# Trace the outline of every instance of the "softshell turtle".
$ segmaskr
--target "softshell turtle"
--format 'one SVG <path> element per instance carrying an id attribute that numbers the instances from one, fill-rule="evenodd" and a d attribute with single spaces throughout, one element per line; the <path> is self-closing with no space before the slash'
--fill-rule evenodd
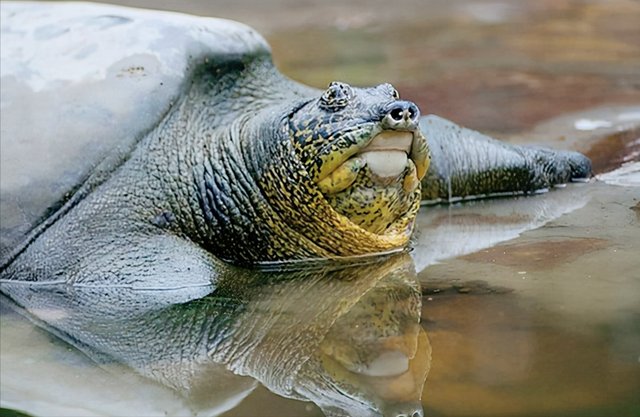
<path id="1" fill-rule="evenodd" d="M 267 265 L 284 261 L 347 257 L 398 251 L 407 246 L 421 198 L 433 199 L 502 192 L 531 192 L 590 174 L 590 162 L 579 154 L 507 145 L 434 116 L 420 117 L 416 105 L 402 100 L 390 84 L 358 89 L 335 81 L 324 92 L 297 83 L 280 74 L 272 63 L 268 45 L 254 30 L 236 22 L 94 4 L 2 3 L 2 99 L 1 290 L 16 299 L 11 282 L 63 282 L 76 285 L 109 285 L 150 288 L 210 285 L 226 262 L 244 265 Z"/>

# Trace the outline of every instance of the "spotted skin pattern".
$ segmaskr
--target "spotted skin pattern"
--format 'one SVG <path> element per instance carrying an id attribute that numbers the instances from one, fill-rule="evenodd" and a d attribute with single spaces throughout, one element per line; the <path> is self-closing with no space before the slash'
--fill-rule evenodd
<path id="1" fill-rule="evenodd" d="M 308 104 L 289 119 L 289 135 L 299 158 L 311 177 L 334 210 L 360 227 L 374 234 L 397 234 L 411 228 L 420 204 L 420 180 L 424 175 L 429 164 L 429 150 L 419 130 L 411 130 L 419 138 L 410 153 L 406 169 L 396 178 L 381 178 L 374 174 L 357 154 L 370 143 L 375 136 L 386 129 L 385 120 L 390 105 L 399 99 L 397 92 L 389 84 L 367 89 L 354 89 L 343 83 L 332 83 L 320 99 Z"/>
<path id="2" fill-rule="evenodd" d="M 347 218 L 334 210 L 304 169 L 298 170 L 291 164 L 284 163 L 280 165 L 274 164 L 265 172 L 259 185 L 270 204 L 264 211 L 268 215 L 262 218 L 266 226 L 271 230 L 269 243 L 262 258 L 274 260 L 299 257 L 302 250 L 307 258 L 326 258 L 338 256 L 353 256 L 386 252 L 401 249 L 408 244 L 412 227 L 408 227 L 398 233 L 376 234 L 356 225 Z M 407 217 L 411 217 L 411 226 L 416 213 L 406 213 Z"/>
<path id="3" fill-rule="evenodd" d="M 415 177 L 415 166 L 410 162 L 411 166 L 406 168 L 401 177 L 384 180 L 375 177 L 367 166 L 361 170 L 357 179 L 349 188 L 334 195 L 327 196 L 330 205 L 339 213 L 347 217 L 354 223 L 374 233 L 398 232 L 401 228 L 405 228 L 410 224 L 409 219 L 414 216 L 419 208 L 420 194 L 420 189 L 417 184 L 413 184 L 413 188 L 407 192 L 404 188 L 405 179 Z M 408 216 L 401 216 L 406 212 Z"/>

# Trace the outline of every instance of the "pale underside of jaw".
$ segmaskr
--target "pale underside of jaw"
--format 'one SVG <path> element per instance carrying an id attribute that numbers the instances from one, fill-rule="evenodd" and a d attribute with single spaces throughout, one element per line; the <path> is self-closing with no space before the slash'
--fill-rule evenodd
<path id="1" fill-rule="evenodd" d="M 413 140 L 413 133 L 405 131 L 392 131 L 388 130 L 382 132 L 375 136 L 371 142 L 357 154 L 375 175 L 381 178 L 397 177 L 403 172 L 406 167 Z"/>

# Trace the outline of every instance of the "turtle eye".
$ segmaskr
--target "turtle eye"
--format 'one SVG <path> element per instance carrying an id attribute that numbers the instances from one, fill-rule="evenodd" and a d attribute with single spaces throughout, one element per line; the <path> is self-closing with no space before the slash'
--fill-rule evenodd
<path id="1" fill-rule="evenodd" d="M 328 110 L 337 111 L 347 106 L 353 97 L 353 90 L 349 85 L 338 82 L 331 82 L 327 89 L 320 98 L 320 106 Z"/>
<path id="2" fill-rule="evenodd" d="M 381 87 L 391 94 L 393 100 L 398 100 L 400 99 L 400 95 L 396 89 L 390 84 L 389 83 L 385 83 L 380 86 Z"/>

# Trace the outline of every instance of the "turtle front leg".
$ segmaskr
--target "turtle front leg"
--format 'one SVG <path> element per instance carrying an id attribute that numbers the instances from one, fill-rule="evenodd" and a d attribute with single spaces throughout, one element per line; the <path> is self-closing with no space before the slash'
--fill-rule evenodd
<path id="1" fill-rule="evenodd" d="M 421 118 L 420 128 L 431 150 L 431 166 L 422 181 L 422 200 L 450 199 L 456 197 L 479 196 L 501 193 L 530 193 L 556 185 L 586 178 L 591 174 L 591 161 L 580 153 L 565 151 L 556 151 L 548 148 L 519 146 L 498 141 L 475 131 L 464 128 L 437 116 L 432 115 Z"/>

